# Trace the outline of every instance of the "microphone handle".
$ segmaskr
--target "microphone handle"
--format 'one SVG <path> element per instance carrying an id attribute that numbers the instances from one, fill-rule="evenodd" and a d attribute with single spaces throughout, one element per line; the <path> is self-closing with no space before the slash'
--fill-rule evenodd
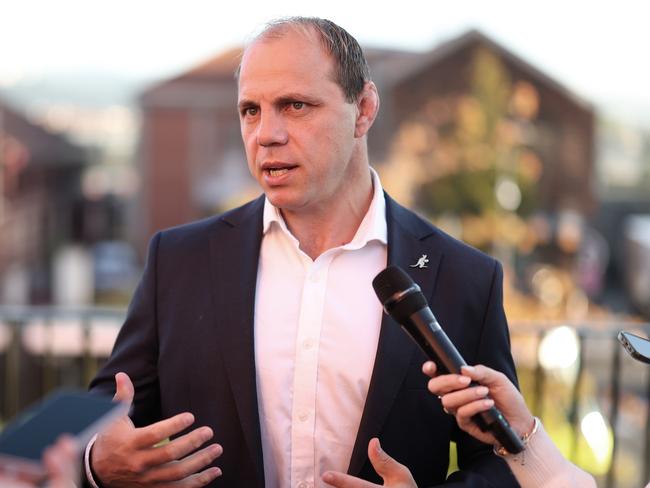
<path id="1" fill-rule="evenodd" d="M 428 357 L 439 365 L 444 367 L 447 371 L 456 374 L 461 374 L 461 367 L 467 364 L 439 324 L 428 307 L 410 315 L 411 324 L 417 329 L 413 332 L 405 325 L 401 326 L 407 333 L 420 347 Z M 511 454 L 516 454 L 523 451 L 525 447 L 522 441 L 517 435 L 499 410 L 494 406 L 489 409 L 473 416 L 472 419 L 482 431 L 490 431 L 501 445 Z M 473 382 L 468 386 L 477 386 L 477 383 Z"/>

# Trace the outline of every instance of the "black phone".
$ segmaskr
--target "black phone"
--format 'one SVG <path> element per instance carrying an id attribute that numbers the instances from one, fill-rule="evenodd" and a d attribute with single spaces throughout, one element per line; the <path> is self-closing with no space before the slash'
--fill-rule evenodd
<path id="1" fill-rule="evenodd" d="M 625 331 L 620 331 L 618 335 L 618 340 L 633 358 L 641 362 L 650 363 L 650 340 Z"/>
<path id="2" fill-rule="evenodd" d="M 116 418 L 128 412 L 128 405 L 121 402 L 113 402 L 110 397 L 91 395 L 85 392 L 70 390 L 60 390 L 48 396 L 41 402 L 30 408 L 9 424 L 0 434 L 0 468 L 2 472 L 18 476 L 22 479 L 38 480 L 44 476 L 45 472 L 41 462 L 43 451 L 49 446 L 55 443 L 59 436 L 65 433 L 75 438 L 79 449 L 83 449 L 92 436 Z"/>

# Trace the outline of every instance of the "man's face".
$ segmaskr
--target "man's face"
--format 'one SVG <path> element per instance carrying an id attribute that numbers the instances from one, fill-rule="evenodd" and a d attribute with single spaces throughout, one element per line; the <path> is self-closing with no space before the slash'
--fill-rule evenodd
<path id="1" fill-rule="evenodd" d="M 332 57 L 322 48 L 316 35 L 288 30 L 281 38 L 258 41 L 247 49 L 243 58 L 240 71 L 238 104 L 242 137 L 244 142 L 250 171 L 260 184 L 271 203 L 289 212 L 309 212 L 315 210 L 327 210 L 334 199 L 348 197 L 354 190 L 360 174 L 358 151 L 359 138 L 355 136 L 355 123 L 357 116 L 357 105 L 346 101 L 341 87 L 335 82 Z M 369 178 L 366 167 L 365 177 Z"/>

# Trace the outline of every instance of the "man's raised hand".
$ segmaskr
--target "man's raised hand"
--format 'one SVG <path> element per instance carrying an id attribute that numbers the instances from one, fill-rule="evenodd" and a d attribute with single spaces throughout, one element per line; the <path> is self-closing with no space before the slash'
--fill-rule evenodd
<path id="1" fill-rule="evenodd" d="M 373 438 L 369 443 L 368 448 L 368 455 L 372 465 L 375 470 L 382 478 L 384 482 L 382 486 L 393 488 L 418 488 L 408 468 L 395 460 L 384 451 L 383 451 L 377 438 Z M 375 488 L 381 486 L 343 473 L 337 472 L 329 471 L 322 474 L 322 480 L 333 487 L 340 488 Z"/>
<path id="2" fill-rule="evenodd" d="M 91 466 L 101 485 L 108 488 L 151 486 L 198 487 L 204 486 L 222 474 L 220 469 L 214 467 L 203 469 L 223 453 L 219 444 L 212 444 L 198 451 L 195 451 L 213 437 L 213 431 L 208 427 L 199 427 L 184 435 L 162 445 L 156 445 L 171 436 L 187 428 L 194 423 L 194 416 L 190 413 L 186 412 L 141 428 L 136 428 L 126 414 L 98 436 L 91 453 Z M 114 400 L 131 404 L 134 396 L 134 386 L 126 373 L 119 373 L 115 376 L 116 388 Z"/>

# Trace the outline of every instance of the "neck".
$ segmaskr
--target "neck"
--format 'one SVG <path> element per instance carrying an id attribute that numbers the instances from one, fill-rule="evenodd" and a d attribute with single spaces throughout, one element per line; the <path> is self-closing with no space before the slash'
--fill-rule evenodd
<path id="1" fill-rule="evenodd" d="M 331 202 L 308 212 L 300 212 L 281 210 L 284 219 L 289 229 L 299 242 L 301 250 L 313 260 L 328 250 L 348 243 L 353 239 L 370 206 L 373 196 L 373 182 L 368 167 L 366 167 L 366 178 L 361 178 L 355 191 L 335 199 Z"/>

